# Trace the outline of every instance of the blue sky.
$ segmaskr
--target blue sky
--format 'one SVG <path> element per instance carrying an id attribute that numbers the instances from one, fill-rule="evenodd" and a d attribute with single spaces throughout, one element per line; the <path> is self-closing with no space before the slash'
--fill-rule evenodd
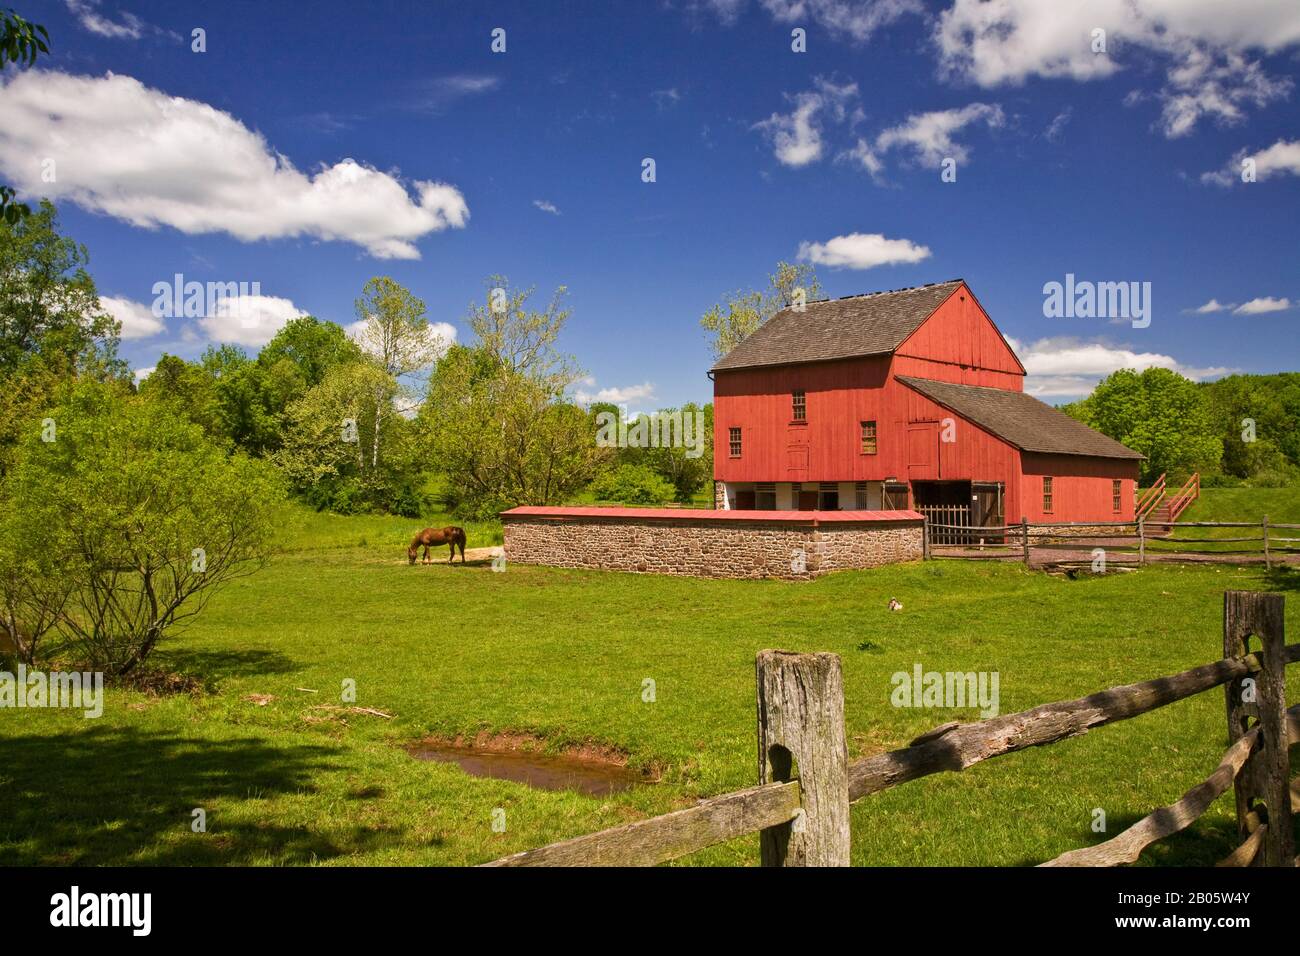
<path id="1" fill-rule="evenodd" d="M 539 304 L 563 283 L 573 313 L 561 343 L 590 374 L 581 391 L 644 408 L 710 398 L 710 353 L 698 317 L 729 290 L 760 286 L 777 259 L 815 261 L 827 294 L 840 296 L 964 277 L 1028 365 L 1030 389 L 1051 402 L 1073 399 L 1114 367 L 1166 364 L 1194 377 L 1299 369 L 1300 273 L 1296 224 L 1300 203 L 1300 6 L 1291 0 L 1103 0 L 1066 4 L 1019 0 L 730 0 L 628 3 L 220 3 L 24 0 L 18 10 L 51 30 L 53 53 L 38 71 L 8 71 L 0 91 L 0 179 L 58 202 L 65 231 L 87 245 L 99 291 L 128 325 L 122 351 L 136 369 L 150 368 L 163 350 L 193 358 L 212 340 L 239 340 L 252 350 L 297 310 L 349 325 L 362 284 L 373 275 L 390 275 L 427 301 L 430 318 L 468 336 L 462 318 L 492 272 L 537 288 Z M 187 280 L 261 283 L 254 324 L 148 316 L 154 284 L 178 273 Z M 1044 285 L 1070 273 L 1080 280 L 1151 282 L 1151 323 L 1044 316 Z M 1256 182 L 1241 182 L 1241 159 L 1254 159 Z M 807 53 L 791 50 L 793 29 L 805 29 Z M 493 29 L 505 29 L 506 52 L 491 51 Z M 644 158 L 654 158 L 656 182 L 641 181 Z M 192 51 L 194 28 L 205 30 L 206 52 Z M 942 181 L 943 160 L 955 161 L 956 181 Z"/>

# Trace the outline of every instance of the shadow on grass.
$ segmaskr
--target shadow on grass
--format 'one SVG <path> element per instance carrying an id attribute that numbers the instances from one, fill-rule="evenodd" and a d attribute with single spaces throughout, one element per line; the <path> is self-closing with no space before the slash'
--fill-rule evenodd
<path id="1" fill-rule="evenodd" d="M 266 800 L 315 792 L 318 776 L 336 769 L 337 748 L 318 745 L 278 746 L 256 738 L 217 741 L 133 729 L 93 728 L 77 734 L 14 736 L 6 739 L 0 773 L 0 854 L 8 865 L 237 865 L 267 860 L 282 864 L 310 863 L 402 843 L 401 829 L 357 827 L 326 832 L 303 825 L 286 826 L 258 820 L 234 819 L 226 812 L 236 800 Z M 207 833 L 192 833 L 193 809 L 206 809 Z"/>
<path id="2" fill-rule="evenodd" d="M 1235 824 L 1222 821 L 1211 822 L 1202 819 L 1192 823 L 1189 827 L 1146 848 L 1134 865 L 1146 865 L 1184 867 L 1210 867 L 1230 853 L 1237 845 Z M 1144 818 L 1145 814 L 1107 816 L 1107 833 L 1097 834 L 1086 828 L 1073 835 L 1076 849 L 1092 847 L 1115 837 Z M 1019 865 L 1034 866 L 1046 860 L 1021 860 Z"/>
<path id="3" fill-rule="evenodd" d="M 1293 591 L 1300 590 L 1300 570 L 1293 566 L 1275 566 L 1266 572 L 1265 577 L 1270 590 L 1277 591 Z"/>
<path id="4" fill-rule="evenodd" d="M 1233 852 L 1240 843 L 1235 822 L 1228 820 L 1208 821 L 1202 818 L 1195 821 L 1188 827 L 1145 848 L 1134 865 L 1173 867 L 1212 867 Z M 1075 834 L 1078 848 L 1091 847 L 1113 838 L 1143 819 L 1145 815 L 1132 814 L 1108 818 L 1108 833 L 1097 834 L 1086 828 Z M 1019 866 L 1035 866 L 1044 860 L 1021 860 Z M 1297 839 L 1300 839 L 1300 820 L 1296 820 Z"/>
<path id="5" fill-rule="evenodd" d="M 169 650 L 151 659 L 151 663 L 190 676 L 198 678 L 209 684 L 218 684 L 222 681 L 231 678 L 292 673 L 303 669 L 300 662 L 278 651 L 260 650 L 201 651 L 197 650 Z"/>

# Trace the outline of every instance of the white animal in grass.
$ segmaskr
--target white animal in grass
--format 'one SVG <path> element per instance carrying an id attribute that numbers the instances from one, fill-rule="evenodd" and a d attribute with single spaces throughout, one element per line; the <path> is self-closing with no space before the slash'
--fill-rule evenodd
<path id="1" fill-rule="evenodd" d="M 896 599 L 891 597 L 888 607 L 892 611 L 900 611 L 903 609 L 903 605 Z"/>

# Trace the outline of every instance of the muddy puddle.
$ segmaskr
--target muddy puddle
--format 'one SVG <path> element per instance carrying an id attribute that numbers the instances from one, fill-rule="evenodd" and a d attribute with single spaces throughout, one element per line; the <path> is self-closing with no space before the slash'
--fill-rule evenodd
<path id="1" fill-rule="evenodd" d="M 457 764 L 466 772 L 474 776 L 518 782 L 535 788 L 549 790 L 571 790 L 592 796 L 602 796 L 652 782 L 640 773 L 623 766 L 606 761 L 574 756 L 552 755 L 524 750 L 496 751 L 461 745 L 421 742 L 407 747 L 409 753 L 417 759 Z"/>

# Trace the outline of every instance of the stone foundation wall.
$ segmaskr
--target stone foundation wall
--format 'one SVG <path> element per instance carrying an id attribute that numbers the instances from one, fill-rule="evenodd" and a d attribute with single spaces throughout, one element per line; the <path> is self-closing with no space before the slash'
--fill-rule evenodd
<path id="1" fill-rule="evenodd" d="M 1055 528 L 1031 523 L 1028 527 L 1030 545 L 1054 543 L 1065 543 L 1059 539 L 1074 537 L 1090 538 L 1112 536 L 1137 537 L 1136 523 L 1126 527 L 1101 525 L 1091 526 L 1059 527 Z M 1019 539 L 1019 528 L 1014 531 L 1017 543 Z M 1099 540 L 1095 546 L 1105 546 Z"/>
<path id="2" fill-rule="evenodd" d="M 809 579 L 830 571 L 872 567 L 922 558 L 921 521 L 797 521 L 696 518 L 675 515 L 659 518 L 548 517 L 503 513 L 505 560 L 526 564 L 720 578 L 756 578 Z"/>

